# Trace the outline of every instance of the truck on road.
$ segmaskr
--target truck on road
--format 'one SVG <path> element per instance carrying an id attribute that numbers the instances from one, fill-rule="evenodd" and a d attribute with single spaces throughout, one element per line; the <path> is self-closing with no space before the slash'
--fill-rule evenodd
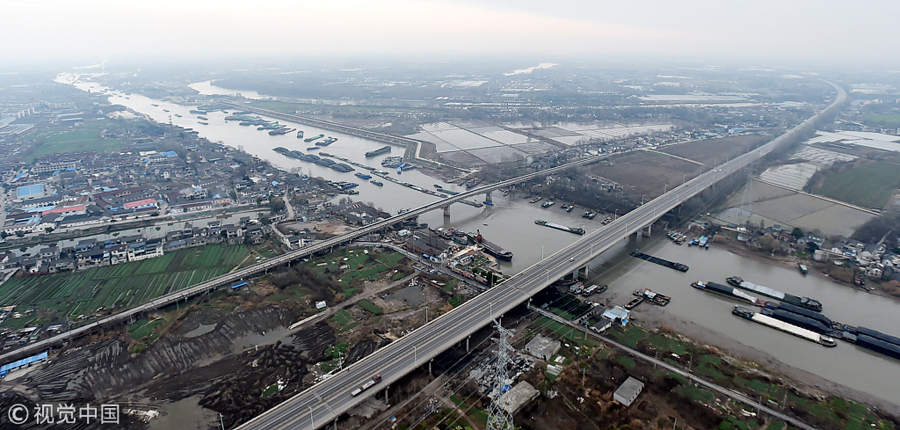
<path id="1" fill-rule="evenodd" d="M 369 380 L 368 380 L 360 386 L 351 391 L 351 396 L 355 397 L 356 396 L 380 382 L 382 378 L 380 374 L 376 374 Z"/>

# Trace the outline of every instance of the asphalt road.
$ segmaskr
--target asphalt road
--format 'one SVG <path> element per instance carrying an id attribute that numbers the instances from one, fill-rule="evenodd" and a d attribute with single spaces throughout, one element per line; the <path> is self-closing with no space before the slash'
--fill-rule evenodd
<path id="1" fill-rule="evenodd" d="M 726 162 L 634 210 L 510 278 L 506 282 L 487 291 L 345 369 L 242 425 L 238 429 L 313 429 L 327 424 L 371 394 L 390 384 L 459 342 L 494 319 L 522 303 L 557 279 L 573 272 L 622 239 L 648 225 L 667 212 L 730 174 L 763 157 L 784 143 L 788 142 L 807 131 L 822 114 L 829 112 L 846 99 L 845 91 L 832 83 L 838 93 L 835 101 L 826 109 L 763 146 Z M 383 379 L 381 383 L 355 397 L 349 395 L 352 389 L 361 385 L 375 374 L 380 374 Z M 473 191 L 455 197 L 469 196 L 484 191 Z M 501 184 L 521 182 L 521 177 Z"/>

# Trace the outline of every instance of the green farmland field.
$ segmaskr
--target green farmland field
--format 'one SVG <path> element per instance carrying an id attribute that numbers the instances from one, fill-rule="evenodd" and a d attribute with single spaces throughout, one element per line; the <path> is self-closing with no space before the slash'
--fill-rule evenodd
<path id="1" fill-rule="evenodd" d="M 866 208 L 881 208 L 885 206 L 893 193 L 900 185 L 900 165 L 885 161 L 879 161 L 854 167 L 826 177 L 816 193 L 831 198 Z"/>
<path id="2" fill-rule="evenodd" d="M 91 315 L 100 309 L 123 308 L 135 306 L 170 292 L 176 291 L 226 273 L 239 264 L 250 251 L 244 246 L 209 245 L 176 251 L 157 258 L 79 271 L 17 278 L 13 278 L 0 286 L 0 306 L 16 305 L 22 310 L 32 308 L 39 312 L 44 312 L 44 319 L 48 320 L 68 316 L 74 319 L 81 315 Z M 16 327 L 25 321 L 9 319 L 2 325 Z"/>

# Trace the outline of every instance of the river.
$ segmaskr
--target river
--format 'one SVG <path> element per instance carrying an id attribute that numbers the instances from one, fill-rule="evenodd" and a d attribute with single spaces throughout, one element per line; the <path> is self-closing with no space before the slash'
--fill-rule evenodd
<path id="1" fill-rule="evenodd" d="M 748 281 L 797 295 L 815 298 L 823 303 L 823 315 L 846 324 L 864 326 L 894 335 L 899 334 L 900 318 L 896 301 L 837 284 L 815 271 L 803 276 L 796 267 L 787 267 L 760 259 L 743 257 L 713 244 L 709 250 L 678 245 L 660 235 L 652 239 L 637 240 L 630 238 L 625 248 L 634 249 L 665 259 L 686 264 L 691 268 L 684 273 L 631 257 L 625 251 L 602 256 L 606 262 L 594 269 L 591 282 L 609 284 L 609 289 L 604 295 L 614 304 L 625 304 L 637 288 L 648 288 L 672 297 L 670 304 L 660 310 L 663 314 L 693 323 L 736 340 L 745 345 L 767 353 L 789 366 L 801 369 L 852 389 L 869 394 L 895 405 L 900 405 L 900 391 L 896 386 L 897 378 L 886 375 L 900 375 L 900 361 L 842 341 L 834 348 L 828 348 L 732 315 L 731 310 L 738 302 L 693 288 L 690 283 L 697 280 L 711 281 L 726 284 L 726 277 L 739 276 Z M 653 306 L 647 303 L 639 306 Z"/>
<path id="2" fill-rule="evenodd" d="M 688 321 L 770 354 L 786 364 L 900 406 L 900 391 L 895 386 L 897 377 L 885 377 L 900 374 L 900 362 L 841 341 L 836 348 L 830 349 L 733 316 L 731 310 L 735 303 L 690 287 L 691 282 L 699 279 L 724 283 L 726 277 L 736 275 L 749 281 L 801 296 L 813 297 L 823 303 L 825 316 L 852 325 L 861 325 L 899 336 L 900 316 L 896 301 L 838 285 L 815 273 L 804 276 L 795 268 L 791 269 L 735 254 L 714 246 L 708 251 L 675 245 L 656 231 L 657 238 L 623 241 L 592 263 L 592 282 L 609 284 L 611 289 L 603 295 L 622 305 L 636 288 L 646 287 L 674 297 L 663 313 Z M 194 129 L 203 137 L 233 147 L 239 147 L 284 169 L 300 167 L 304 174 L 338 180 L 361 182 L 354 200 L 369 202 L 391 213 L 432 202 L 437 198 L 385 181 L 383 188 L 324 167 L 285 157 L 272 151 L 276 146 L 302 150 L 311 145 L 295 137 L 295 133 L 270 137 L 266 132 L 224 121 L 225 114 L 219 111 L 206 114 L 209 125 L 198 124 L 197 116 L 187 112 L 193 108 L 135 94 L 125 95 L 112 91 L 109 102 L 123 105 L 160 123 L 169 123 Z M 459 204 L 453 205 L 449 220 L 438 210 L 421 216 L 420 221 L 435 227 L 456 227 L 469 231 L 480 230 L 487 239 L 514 252 L 513 262 L 501 264 L 505 273 L 516 273 L 577 240 L 580 236 L 535 225 L 533 220 L 540 219 L 591 231 L 600 227 L 602 215 L 590 221 L 581 217 L 582 207 L 568 214 L 559 208 L 559 201 L 554 207 L 545 209 L 513 195 L 505 197 L 496 191 L 492 193 L 494 205 L 477 208 Z M 381 143 L 304 125 L 280 121 L 311 136 L 321 133 L 340 139 L 324 151 L 377 167 L 386 155 L 366 159 L 362 153 L 381 147 Z M 689 265 L 689 272 L 682 273 L 628 256 L 626 250 L 640 248 L 647 253 Z M 438 181 L 414 170 L 402 173 L 403 180 L 429 189 L 436 183 L 455 191 L 463 188 Z M 91 82 L 77 82 L 77 88 L 98 92 L 104 88 Z M 392 155 L 400 155 L 401 150 L 395 147 Z"/>

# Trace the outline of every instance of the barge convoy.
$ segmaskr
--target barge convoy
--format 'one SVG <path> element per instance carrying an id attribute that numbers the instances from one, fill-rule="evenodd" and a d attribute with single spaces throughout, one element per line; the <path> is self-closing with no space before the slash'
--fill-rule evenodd
<path id="1" fill-rule="evenodd" d="M 837 344 L 834 338 L 782 321 L 761 313 L 754 312 L 753 310 L 736 305 L 732 311 L 733 314 L 752 321 L 816 343 L 828 347 L 835 347 Z"/>
<path id="2" fill-rule="evenodd" d="M 683 272 L 687 272 L 690 268 L 688 266 L 680 263 L 673 262 L 649 255 L 641 252 L 634 251 L 630 253 L 631 256 L 642 259 L 667 267 Z"/>
<path id="3" fill-rule="evenodd" d="M 535 220 L 534 222 L 535 224 L 552 228 L 563 231 L 569 232 L 578 235 L 584 235 L 585 231 L 581 228 L 568 227 L 560 224 L 549 222 L 542 220 Z"/>
<path id="4" fill-rule="evenodd" d="M 746 290 L 752 291 L 771 298 L 818 312 L 822 311 L 822 305 L 819 301 L 806 297 L 800 297 L 785 293 L 771 288 L 745 281 L 741 277 L 733 276 L 726 279 L 729 284 Z"/>

